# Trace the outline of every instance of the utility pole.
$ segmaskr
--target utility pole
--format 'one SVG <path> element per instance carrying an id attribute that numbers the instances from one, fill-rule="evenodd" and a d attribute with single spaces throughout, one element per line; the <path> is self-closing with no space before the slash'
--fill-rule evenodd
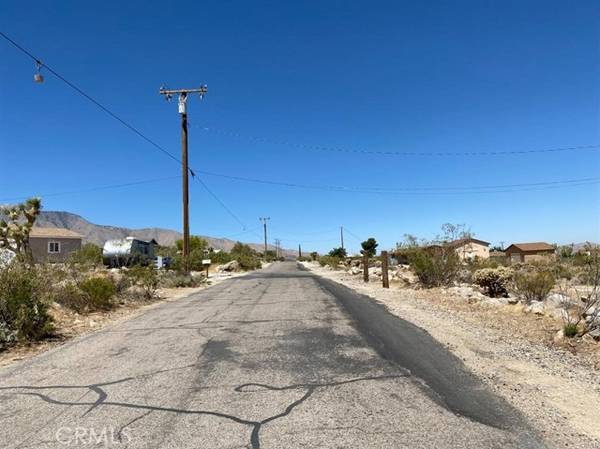
<path id="1" fill-rule="evenodd" d="M 276 258 L 279 258 L 280 250 L 280 245 L 281 241 L 279 239 L 275 239 L 276 253 Z"/>
<path id="2" fill-rule="evenodd" d="M 341 226 L 340 229 L 341 246 L 342 249 L 344 249 L 344 241 L 343 230 L 343 226 Z"/>
<path id="3" fill-rule="evenodd" d="M 266 259 L 267 255 L 268 246 L 267 243 L 267 221 L 271 220 L 270 219 L 270 217 L 260 217 L 259 220 L 263 223 L 264 231 L 264 256 Z"/>
<path id="4" fill-rule="evenodd" d="M 189 184 L 188 175 L 190 171 L 188 164 L 188 151 L 187 108 L 186 106 L 188 94 L 197 93 L 202 98 L 208 91 L 207 86 L 204 85 L 196 89 L 184 89 L 168 90 L 163 87 L 159 88 L 159 93 L 164 96 L 168 102 L 175 95 L 179 95 L 178 104 L 178 111 L 181 116 L 182 146 L 182 186 L 183 220 L 183 251 L 182 255 L 184 272 L 188 274 L 189 270 L 190 236 L 189 229 Z"/>
<path id="5" fill-rule="evenodd" d="M 299 258 L 302 258 L 302 255 L 301 244 L 298 245 L 298 250 Z"/>

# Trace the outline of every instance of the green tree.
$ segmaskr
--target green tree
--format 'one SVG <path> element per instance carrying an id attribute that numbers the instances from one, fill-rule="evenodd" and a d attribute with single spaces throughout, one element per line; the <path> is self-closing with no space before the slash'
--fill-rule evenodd
<path id="1" fill-rule="evenodd" d="M 203 251 L 208 249 L 208 241 L 203 238 L 199 236 L 190 236 L 190 253 L 193 251 Z M 179 239 L 174 243 L 179 251 L 183 251 L 183 239 Z"/>
<path id="2" fill-rule="evenodd" d="M 375 238 L 371 237 L 361 243 L 362 250 L 361 252 L 368 255 L 368 257 L 372 257 L 376 255 L 378 243 L 376 242 Z"/>
<path id="3" fill-rule="evenodd" d="M 238 241 L 234 246 L 230 252 L 231 258 L 237 260 L 241 268 L 245 270 L 249 270 L 256 269 L 261 267 L 261 263 L 257 252 L 248 245 L 244 244 Z"/>
<path id="4" fill-rule="evenodd" d="M 345 249 L 346 248 L 339 247 L 338 248 L 334 248 L 329 252 L 329 256 L 334 257 L 336 257 L 343 260 L 344 259 L 347 257 L 347 253 Z"/>

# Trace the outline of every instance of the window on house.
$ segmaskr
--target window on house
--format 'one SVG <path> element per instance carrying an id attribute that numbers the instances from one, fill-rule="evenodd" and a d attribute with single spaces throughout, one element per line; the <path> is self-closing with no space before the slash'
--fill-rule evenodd
<path id="1" fill-rule="evenodd" d="M 48 253 L 60 253 L 60 242 L 49 242 L 48 245 Z"/>

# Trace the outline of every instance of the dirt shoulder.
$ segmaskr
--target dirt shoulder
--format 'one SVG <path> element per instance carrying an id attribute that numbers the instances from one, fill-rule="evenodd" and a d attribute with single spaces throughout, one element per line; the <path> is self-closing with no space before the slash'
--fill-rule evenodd
<path id="1" fill-rule="evenodd" d="M 113 310 L 96 312 L 85 314 L 79 314 L 57 304 L 52 304 L 50 312 L 54 319 L 55 330 L 53 336 L 40 341 L 17 344 L 5 350 L 0 352 L 0 367 L 7 366 L 19 361 L 28 359 L 46 351 L 61 345 L 76 337 L 88 334 L 101 329 L 109 325 L 130 319 L 164 303 L 177 300 L 195 293 L 234 277 L 244 275 L 244 272 L 229 273 L 211 272 L 208 284 L 204 284 L 198 287 L 186 288 L 160 288 L 157 293 L 157 297 L 153 299 L 144 301 L 121 301 Z M 269 265 L 264 263 L 263 268 Z"/>
<path id="2" fill-rule="evenodd" d="M 582 341 L 575 345 L 553 341 L 562 324 L 551 317 L 523 313 L 522 307 L 517 305 L 492 305 L 479 302 L 470 302 L 441 289 L 419 290 L 394 285 L 384 290 L 378 280 L 365 285 L 360 277 L 341 271 L 328 270 L 314 263 L 303 263 L 306 267 L 317 274 L 340 283 L 375 299 L 386 306 L 390 312 L 424 329 L 456 355 L 493 390 L 522 412 L 552 447 L 565 447 L 585 449 L 600 448 L 600 344 L 592 341 Z"/>

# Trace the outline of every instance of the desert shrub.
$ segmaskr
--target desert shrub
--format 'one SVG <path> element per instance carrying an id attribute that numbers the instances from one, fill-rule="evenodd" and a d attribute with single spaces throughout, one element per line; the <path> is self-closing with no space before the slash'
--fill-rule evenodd
<path id="1" fill-rule="evenodd" d="M 564 336 L 568 338 L 572 338 L 576 336 L 578 332 L 578 327 L 576 323 L 566 323 L 563 327 L 563 332 Z"/>
<path id="2" fill-rule="evenodd" d="M 49 303 L 47 285 L 43 278 L 33 267 L 15 262 L 0 271 L 0 349 L 17 340 L 38 340 L 46 336 L 53 330 L 52 319 L 48 311 Z"/>
<path id="3" fill-rule="evenodd" d="M 326 256 L 322 256 L 318 259 L 320 266 L 324 267 L 324 266 L 328 265 L 334 269 L 337 269 L 341 261 L 341 258 L 336 256 L 324 255 Z"/>
<path id="4" fill-rule="evenodd" d="M 116 292 L 116 288 L 113 282 L 105 277 L 97 276 L 88 278 L 80 282 L 78 286 L 86 297 L 87 301 L 87 310 L 91 311 L 98 310 L 110 310 L 114 305 L 112 300 Z"/>
<path id="5" fill-rule="evenodd" d="M 517 272 L 514 277 L 515 287 L 518 293 L 524 297 L 527 303 L 531 303 L 533 301 L 543 301 L 551 291 L 555 284 L 555 280 L 553 274 L 548 271 L 539 271 L 536 270 L 528 272 Z"/>
<path id="6" fill-rule="evenodd" d="M 236 260 L 240 265 L 241 269 L 246 270 L 252 270 L 257 269 L 261 267 L 261 262 L 256 251 L 253 250 L 250 246 L 237 242 L 231 250 L 230 253 L 232 260 Z"/>
<path id="7" fill-rule="evenodd" d="M 102 264 L 102 249 L 98 246 L 91 243 L 87 243 L 82 245 L 81 249 L 72 253 L 69 257 L 69 263 L 72 264 L 88 266 L 97 266 Z"/>
<path id="8" fill-rule="evenodd" d="M 410 264 L 421 284 L 426 287 L 432 287 L 450 285 L 455 281 L 460 270 L 461 265 L 459 257 L 452 248 L 445 246 L 427 247 L 418 247 L 406 252 Z"/>
<path id="9" fill-rule="evenodd" d="M 162 287 L 171 288 L 192 287 L 196 287 L 200 285 L 205 280 L 189 275 L 182 274 L 178 273 L 170 272 L 160 277 L 159 285 Z"/>
<path id="10" fill-rule="evenodd" d="M 473 282 L 483 288 L 489 296 L 494 297 L 505 295 L 507 292 L 508 287 L 513 275 L 512 269 L 505 267 L 499 267 L 497 268 L 483 268 L 478 270 L 473 273 Z"/>
<path id="11" fill-rule="evenodd" d="M 211 263 L 214 264 L 224 264 L 231 261 L 232 259 L 231 255 L 228 253 L 224 251 L 219 251 L 221 252 L 212 252 L 206 257 L 210 259 L 211 259 Z"/>
<path id="12" fill-rule="evenodd" d="M 157 273 L 153 266 L 146 266 L 136 265 L 127 270 L 127 275 L 131 280 L 132 284 L 141 287 L 144 293 L 144 297 L 147 299 L 151 299 L 155 297 L 160 281 Z"/>
<path id="13" fill-rule="evenodd" d="M 89 308 L 89 297 L 80 289 L 76 283 L 72 282 L 68 282 L 53 289 L 53 298 L 55 302 L 79 313 L 85 313 Z"/>
<path id="14" fill-rule="evenodd" d="M 319 256 L 318 252 L 311 252 L 310 255 L 310 259 L 311 257 L 312 261 L 316 261 L 317 260 Z"/>

